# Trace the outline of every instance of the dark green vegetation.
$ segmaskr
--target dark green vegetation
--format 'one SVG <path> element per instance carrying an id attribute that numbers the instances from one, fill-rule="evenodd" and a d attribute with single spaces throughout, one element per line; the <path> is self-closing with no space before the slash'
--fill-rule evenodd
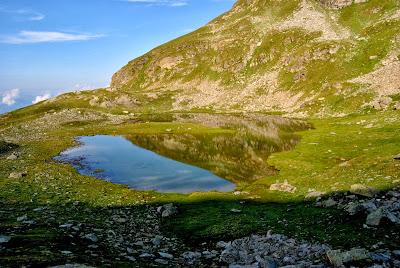
<path id="1" fill-rule="evenodd" d="M 0 141 L 0 154 L 4 154 L 9 152 L 17 148 L 18 146 L 15 144 L 9 143 L 4 141 Z"/>

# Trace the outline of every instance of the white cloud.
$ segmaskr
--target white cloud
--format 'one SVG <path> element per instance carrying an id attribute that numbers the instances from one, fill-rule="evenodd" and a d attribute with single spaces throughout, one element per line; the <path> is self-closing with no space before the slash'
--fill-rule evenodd
<path id="1" fill-rule="evenodd" d="M 34 11 L 26 10 L 18 10 L 14 12 L 24 17 L 26 19 L 24 20 L 33 21 L 39 21 L 44 19 L 45 17 L 46 16 L 42 14 Z"/>
<path id="2" fill-rule="evenodd" d="M 9 106 L 15 104 L 16 100 L 19 96 L 20 94 L 20 90 L 18 89 L 12 89 L 3 93 L 2 102 L 2 103 L 7 105 Z"/>
<path id="3" fill-rule="evenodd" d="M 145 4 L 149 6 L 165 6 L 176 7 L 185 6 L 188 4 L 188 0 L 126 0 L 124 1 L 141 4 Z"/>
<path id="4" fill-rule="evenodd" d="M 0 12 L 10 14 L 10 16 L 14 18 L 15 20 L 24 21 L 39 21 L 44 19 L 45 17 L 46 16 L 38 12 L 32 10 L 26 9 L 9 10 L 4 8 L 0 8 Z"/>
<path id="5" fill-rule="evenodd" d="M 27 44 L 38 43 L 55 42 L 78 41 L 83 41 L 95 39 L 99 38 L 104 37 L 104 35 L 84 34 L 77 34 L 60 32 L 36 31 L 22 31 L 17 34 L 9 36 L 0 37 L 0 43 L 17 44 Z"/>
<path id="6" fill-rule="evenodd" d="M 50 94 L 43 94 L 45 95 L 40 95 L 35 97 L 35 98 L 32 102 L 32 104 L 35 104 L 48 99 L 51 97 Z"/>

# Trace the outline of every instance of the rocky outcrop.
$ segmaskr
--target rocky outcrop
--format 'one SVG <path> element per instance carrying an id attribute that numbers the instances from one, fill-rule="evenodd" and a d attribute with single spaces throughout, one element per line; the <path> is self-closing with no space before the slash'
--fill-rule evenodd
<path id="1" fill-rule="evenodd" d="M 346 193 L 342 195 L 338 194 L 325 199 L 321 199 L 316 202 L 317 206 L 328 207 L 336 207 L 346 211 L 350 216 L 357 217 L 365 217 L 365 227 L 370 227 L 381 228 L 385 224 L 400 225 L 400 189 L 396 188 L 386 192 L 379 192 L 372 188 L 357 184 L 353 189 L 350 195 Z M 351 195 L 354 191 L 356 195 Z"/>
<path id="2" fill-rule="evenodd" d="M 321 4 L 329 8 L 338 9 L 348 6 L 352 4 L 353 4 L 354 0 L 320 0 L 318 1 L 322 3 Z"/>
<path id="3" fill-rule="evenodd" d="M 328 246 L 319 244 L 311 244 L 291 239 L 283 235 L 267 233 L 269 234 L 262 236 L 254 235 L 232 241 L 228 243 L 219 243 L 224 249 L 221 254 L 220 257 L 221 262 L 232 265 L 229 267 L 281 267 L 287 265 L 296 265 L 296 267 L 310 267 L 315 263 L 321 262 L 326 253 L 326 251 L 330 249 Z"/>

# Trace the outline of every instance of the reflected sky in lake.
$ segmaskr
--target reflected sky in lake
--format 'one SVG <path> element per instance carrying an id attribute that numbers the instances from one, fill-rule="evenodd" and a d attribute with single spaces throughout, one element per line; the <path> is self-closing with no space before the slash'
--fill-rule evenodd
<path id="1" fill-rule="evenodd" d="M 132 188 L 142 190 L 154 190 L 167 193 L 171 192 L 184 193 L 212 191 L 228 192 L 235 190 L 235 185 L 228 181 L 215 175 L 209 171 L 173 160 L 137 146 L 133 144 L 125 138 L 118 136 L 111 136 L 97 135 L 99 136 L 79 137 L 78 139 L 80 146 L 69 149 L 56 158 L 59 161 L 70 163 L 82 174 L 98 177 L 115 183 L 127 185 Z"/>

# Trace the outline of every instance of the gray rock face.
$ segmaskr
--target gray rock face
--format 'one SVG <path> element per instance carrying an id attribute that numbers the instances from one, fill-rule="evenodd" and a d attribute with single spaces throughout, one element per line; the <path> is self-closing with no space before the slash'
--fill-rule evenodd
<path id="1" fill-rule="evenodd" d="M 329 8 L 336 9 L 340 9 L 342 8 L 350 5 L 358 1 L 348 0 L 319 0 L 323 5 Z"/>

